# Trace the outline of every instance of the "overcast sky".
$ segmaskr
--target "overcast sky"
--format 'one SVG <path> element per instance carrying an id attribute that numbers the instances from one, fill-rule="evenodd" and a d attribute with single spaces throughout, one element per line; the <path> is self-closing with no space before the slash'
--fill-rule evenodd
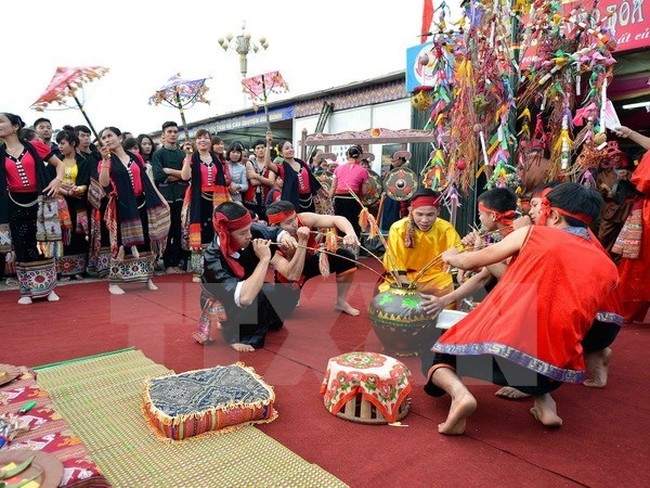
<path id="1" fill-rule="evenodd" d="M 225 53 L 216 40 L 229 32 L 236 36 L 241 30 L 242 19 L 255 40 L 265 36 L 270 48 L 248 57 L 248 76 L 278 69 L 289 85 L 291 94 L 280 97 L 274 94 L 272 101 L 384 75 L 405 68 L 406 48 L 418 44 L 423 0 L 404 0 L 396 4 L 372 0 L 229 0 L 161 1 L 143 0 L 114 0 L 110 2 L 27 0 L 0 4 L 4 50 L 0 82 L 1 110 L 20 114 L 29 126 L 41 114 L 28 108 L 46 88 L 57 66 L 104 65 L 112 71 L 85 88 L 85 108 L 96 128 L 113 125 L 136 134 L 159 129 L 161 122 L 170 119 L 180 120 L 177 109 L 148 105 L 148 99 L 171 75 L 180 72 L 184 78 L 208 77 L 210 106 L 198 104 L 186 113 L 189 122 L 246 108 L 241 90 L 238 55 L 234 52 Z M 48 111 L 43 114 L 51 119 L 55 129 L 66 123 L 84 123 L 78 110 Z"/>

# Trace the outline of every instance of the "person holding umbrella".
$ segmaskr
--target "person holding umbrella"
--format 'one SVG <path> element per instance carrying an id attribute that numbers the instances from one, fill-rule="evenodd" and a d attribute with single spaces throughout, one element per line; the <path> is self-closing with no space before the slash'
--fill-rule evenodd
<path id="1" fill-rule="evenodd" d="M 25 124 L 19 116 L 5 112 L 0 114 L 0 138 L 3 143 L 0 147 L 0 253 L 15 256 L 17 277 L 19 281 L 21 297 L 18 304 L 31 304 L 33 298 L 47 297 L 48 301 L 59 301 L 54 289 L 57 283 L 55 261 L 49 253 L 51 244 L 56 240 L 61 241 L 60 226 L 57 208 L 51 200 L 44 201 L 43 196 L 52 197 L 56 195 L 63 180 L 64 165 L 48 146 L 39 141 L 28 142 L 21 137 L 21 130 Z M 56 170 L 56 175 L 53 179 L 47 170 L 44 161 Z"/>
<path id="2" fill-rule="evenodd" d="M 99 182 L 102 187 L 112 186 L 104 220 L 109 232 L 112 253 L 109 277 L 109 292 L 113 294 L 124 294 L 124 290 L 119 286 L 124 283 L 146 283 L 149 290 L 158 290 L 152 281 L 155 261 L 165 250 L 170 222 L 169 206 L 151 182 L 145 171 L 145 165 L 140 156 L 123 150 L 120 138 L 121 131 L 114 127 L 108 127 L 100 132 L 103 160 L 98 164 Z"/>

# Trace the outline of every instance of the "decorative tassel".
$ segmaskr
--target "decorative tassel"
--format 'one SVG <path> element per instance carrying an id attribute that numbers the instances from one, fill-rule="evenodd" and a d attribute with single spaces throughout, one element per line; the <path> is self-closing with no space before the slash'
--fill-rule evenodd
<path id="1" fill-rule="evenodd" d="M 318 260 L 320 274 L 324 277 L 322 278 L 327 278 L 330 274 L 330 267 L 328 257 L 326 253 L 321 251 L 319 254 L 319 262 Z"/>
<path id="2" fill-rule="evenodd" d="M 337 235 L 335 230 L 332 229 L 327 231 L 325 241 L 325 246 L 328 251 L 332 252 L 336 252 L 338 249 L 338 242 Z"/>
<path id="3" fill-rule="evenodd" d="M 134 245 L 132 246 L 131 247 L 131 254 L 132 254 L 135 259 L 136 257 L 136 259 L 140 257 L 139 252 L 137 248 L 138 247 Z"/>
<path id="4" fill-rule="evenodd" d="M 379 227 L 375 218 L 373 215 L 369 214 L 369 238 L 372 239 L 378 236 L 379 231 Z"/>
<path id="5" fill-rule="evenodd" d="M 409 218 L 406 232 L 404 238 L 404 244 L 406 248 L 414 248 L 415 244 L 415 225 L 413 219 Z"/>
<path id="6" fill-rule="evenodd" d="M 118 251 L 117 254 L 117 260 L 119 261 L 123 261 L 124 259 L 125 253 L 124 246 L 120 246 Z"/>
<path id="7" fill-rule="evenodd" d="M 363 206 L 359 215 L 358 223 L 362 231 L 366 232 L 368 230 L 370 213 L 369 213 L 368 209 L 364 206 Z"/>

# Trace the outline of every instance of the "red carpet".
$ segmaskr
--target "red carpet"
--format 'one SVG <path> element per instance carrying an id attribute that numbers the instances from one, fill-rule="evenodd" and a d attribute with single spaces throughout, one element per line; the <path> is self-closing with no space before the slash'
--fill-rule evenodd
<path id="1" fill-rule="evenodd" d="M 82 283 L 59 287 L 60 303 L 37 302 L 30 306 L 17 306 L 18 291 L 0 292 L 0 362 L 33 366 L 129 347 L 139 348 L 152 359 L 179 372 L 242 360 L 254 367 L 276 389 L 279 419 L 259 428 L 308 460 L 331 472 L 352 486 L 510 485 L 557 486 L 644 486 L 650 478 L 650 468 L 646 462 L 650 427 L 650 398 L 647 375 L 650 365 L 650 325 L 626 326 L 615 343 L 609 386 L 602 391 L 567 384 L 554 393 L 564 425 L 560 430 L 545 430 L 529 415 L 530 400 L 511 402 L 494 397 L 494 385 L 471 385 L 480 406 L 468 422 L 467 436 L 452 439 L 437 434 L 437 424 L 444 420 L 450 400 L 429 398 L 421 390 L 423 379 L 417 358 L 405 358 L 417 382 L 412 397 L 411 413 L 402 421 L 409 427 L 367 426 L 344 421 L 328 413 L 318 392 L 329 357 L 355 350 L 381 351 L 381 346 L 364 315 L 376 280 L 369 271 L 361 271 L 351 293 L 351 304 L 363 310 L 357 318 L 332 312 L 336 287 L 333 280 L 314 279 L 304 288 L 300 305 L 283 330 L 268 334 L 266 347 L 251 354 L 239 354 L 221 342 L 205 348 L 193 343 L 189 335 L 198 317 L 198 285 L 191 283 L 189 275 L 157 277 L 158 292 L 149 292 L 137 286 L 129 287 L 126 296 L 109 296 L 106 283 Z"/>

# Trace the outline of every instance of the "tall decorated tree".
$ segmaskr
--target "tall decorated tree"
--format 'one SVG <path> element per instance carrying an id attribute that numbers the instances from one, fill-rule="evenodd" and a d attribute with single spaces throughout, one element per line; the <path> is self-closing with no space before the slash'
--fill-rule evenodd
<path id="1" fill-rule="evenodd" d="M 598 0 L 564 3 L 557 0 L 467 0 L 462 5 L 462 18 L 448 26 L 449 9 L 443 0 L 436 8 L 428 38 L 430 47 L 420 55 L 418 68 L 426 73 L 427 83 L 413 91 L 413 106 L 428 113 L 427 127 L 437 135 L 428 165 L 422 171 L 423 185 L 443 190 L 452 213 L 459 202 L 459 195 L 494 187 L 511 187 L 525 199 L 535 185 L 549 179 L 559 178 L 593 184 L 592 170 L 606 153 L 605 114 L 607 109 L 606 88 L 611 79 L 615 61 L 612 55 L 616 42 L 609 29 L 609 17 L 602 17 L 597 8 Z"/>

